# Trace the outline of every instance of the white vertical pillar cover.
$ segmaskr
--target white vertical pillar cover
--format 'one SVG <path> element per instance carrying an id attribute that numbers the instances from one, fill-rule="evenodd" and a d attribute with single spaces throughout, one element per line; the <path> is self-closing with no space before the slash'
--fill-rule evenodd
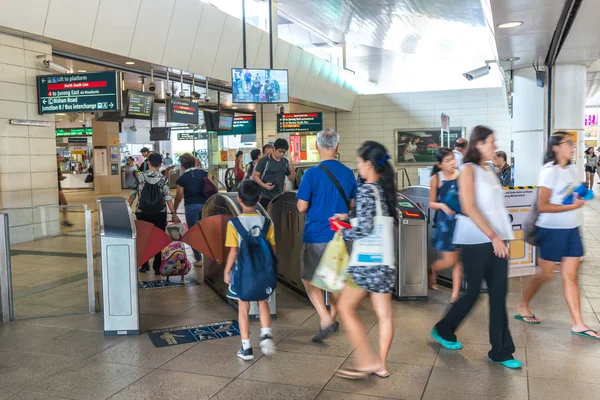
<path id="1" fill-rule="evenodd" d="M 278 0 L 271 0 L 272 14 L 271 25 L 273 32 L 273 37 L 274 43 L 278 36 Z"/>
<path id="2" fill-rule="evenodd" d="M 558 65 L 554 67 L 553 76 L 554 85 L 553 90 L 553 132 L 558 131 L 577 132 L 577 157 L 576 168 L 578 173 L 578 177 L 583 181 L 584 175 L 584 163 L 583 156 L 585 149 L 584 120 L 585 116 L 586 79 L 587 71 L 585 65 Z"/>
<path id="3" fill-rule="evenodd" d="M 538 177 L 543 161 L 545 146 L 544 121 L 544 89 L 537 86 L 534 68 L 529 67 L 513 71 L 513 107 L 512 138 L 514 145 L 513 155 L 514 159 L 514 185 L 519 186 L 537 185 Z"/>

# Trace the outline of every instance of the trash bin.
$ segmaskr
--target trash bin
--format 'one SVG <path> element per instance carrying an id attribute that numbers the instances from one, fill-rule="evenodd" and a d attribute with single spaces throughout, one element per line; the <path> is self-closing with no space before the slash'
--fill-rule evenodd
<path id="1" fill-rule="evenodd" d="M 427 235 L 427 217 L 423 210 L 414 202 L 402 194 L 398 194 L 397 206 L 396 208 L 399 220 L 396 254 L 398 262 L 395 298 L 399 300 L 427 300 L 428 291 L 427 256 L 427 248 L 428 244 Z"/>
<path id="2" fill-rule="evenodd" d="M 139 314 L 137 264 L 136 239 L 136 231 L 132 213 L 128 203 L 123 197 L 105 197 L 97 200 L 98 217 L 100 236 L 100 250 L 102 277 L 103 319 L 104 336 L 125 335 L 140 335 Z"/>

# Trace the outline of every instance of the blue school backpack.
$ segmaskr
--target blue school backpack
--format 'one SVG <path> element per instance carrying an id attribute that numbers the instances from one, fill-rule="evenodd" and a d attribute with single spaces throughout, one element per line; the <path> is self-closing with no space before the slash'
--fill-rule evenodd
<path id="1" fill-rule="evenodd" d="M 246 230 L 238 217 L 231 220 L 242 241 L 239 250 L 236 264 L 234 269 L 232 283 L 233 288 L 238 298 L 243 301 L 259 301 L 267 299 L 275 290 L 277 282 L 277 261 L 273 253 L 272 248 L 266 237 L 269 229 L 271 221 L 265 217 L 265 223 L 262 229 L 257 226 L 253 227 L 250 231 Z M 251 232 L 256 229 L 260 229 L 260 234 L 254 237 Z"/>

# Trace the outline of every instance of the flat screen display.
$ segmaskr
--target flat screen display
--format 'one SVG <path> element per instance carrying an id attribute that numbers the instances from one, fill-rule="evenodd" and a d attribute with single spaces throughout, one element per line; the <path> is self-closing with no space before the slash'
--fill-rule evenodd
<path id="1" fill-rule="evenodd" d="M 205 127 L 207 131 L 216 132 L 218 127 L 218 113 L 214 112 L 207 111 L 203 111 L 205 126 Z"/>
<path id="2" fill-rule="evenodd" d="M 288 70 L 252 69 L 234 68 L 232 71 L 232 87 L 233 103 L 289 103 Z"/>
<path id="3" fill-rule="evenodd" d="M 167 122 L 179 123 L 188 124 L 198 124 L 198 104 L 189 101 L 177 99 L 167 99 Z"/>
<path id="4" fill-rule="evenodd" d="M 154 104 L 154 93 L 148 93 L 132 90 L 127 90 L 125 109 L 125 118 L 149 120 L 152 120 Z"/>
<path id="5" fill-rule="evenodd" d="M 220 112 L 219 114 L 218 127 L 218 131 L 230 131 L 233 129 L 234 117 L 234 113 L 228 112 Z"/>
<path id="6" fill-rule="evenodd" d="M 310 132 L 318 132 L 323 130 L 323 117 L 321 112 L 316 112 L 312 113 L 296 113 L 278 114 L 278 124 L 277 129 L 278 133 L 287 133 Z"/>
<path id="7" fill-rule="evenodd" d="M 166 141 L 170 140 L 171 128 L 169 127 L 154 127 L 150 129 L 150 141 Z"/>

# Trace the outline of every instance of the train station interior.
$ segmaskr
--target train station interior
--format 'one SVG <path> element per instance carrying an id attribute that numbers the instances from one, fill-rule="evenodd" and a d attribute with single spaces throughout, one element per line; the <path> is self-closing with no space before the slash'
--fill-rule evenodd
<path id="1" fill-rule="evenodd" d="M 560 262 L 529 305 L 542 324 L 523 321 L 519 304 L 540 269 L 541 249 L 527 240 L 527 217 L 537 210 L 539 178 L 552 134 L 565 131 L 574 150 L 570 165 L 580 184 L 590 177 L 590 148 L 600 152 L 598 125 L 600 114 L 600 0 L 27 0 L 0 0 L 0 400 L 160 399 L 361 400 L 599 399 L 600 339 L 574 331 Z M 302 281 L 303 237 L 307 217 L 297 196 L 304 175 L 321 162 L 318 133 L 330 129 L 340 134 L 335 158 L 361 179 L 356 150 L 367 141 L 381 142 L 394 175 L 397 223 L 393 227 L 395 286 L 391 295 L 394 338 L 385 364 L 388 375 L 368 374 L 360 379 L 345 379 L 339 372 L 351 370 L 358 355 L 343 319 L 323 342 L 313 340 L 324 327 Z M 430 206 L 430 180 L 440 147 L 452 150 L 480 124 L 493 130 L 496 149 L 504 154 L 504 166 L 491 159 L 485 164 L 499 176 L 512 235 L 507 252 L 508 284 L 505 301 L 509 328 L 521 368 L 512 369 L 490 360 L 490 304 L 487 285 L 456 333 L 464 348 L 453 352 L 431 336 L 432 328 L 456 303 L 451 301 L 452 271 L 443 271 L 431 282 L 431 265 L 443 255 L 433 244 L 435 209 Z M 278 284 L 267 296 L 276 355 L 265 355 L 258 344 L 265 338 L 255 301 L 250 306 L 250 340 L 255 347 L 252 361 L 236 357 L 241 342 L 238 309 L 223 278 L 230 249 L 225 244 L 228 221 L 243 214 L 238 192 L 254 156 L 283 138 L 290 147 L 279 154 L 294 171 L 268 205 L 257 205 L 257 214 L 273 221 Z M 600 254 L 600 199 L 591 199 L 580 209 L 578 226 L 585 253 L 578 271 L 581 316 L 592 334 L 600 329 Z M 139 198 L 130 203 L 150 153 L 163 157 L 158 171 L 177 206 L 163 231 L 135 217 Z M 198 224 L 187 224 L 187 202 L 177 200 L 189 155 L 216 191 L 205 197 Z M 173 244 L 180 245 L 190 269 L 168 277 L 140 265 Z M 377 312 L 367 297 L 355 311 L 364 324 L 368 343 L 375 348 L 381 339 Z M 595 158 L 591 192 L 599 196 L 600 166 Z M 501 173 L 510 166 L 506 184 Z M 468 292 L 464 277 L 460 293 Z"/>

